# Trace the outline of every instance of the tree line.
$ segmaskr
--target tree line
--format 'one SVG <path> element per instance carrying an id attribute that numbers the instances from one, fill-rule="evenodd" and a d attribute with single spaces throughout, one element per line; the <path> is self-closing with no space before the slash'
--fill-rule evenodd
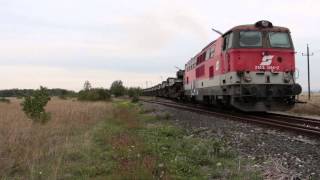
<path id="1" fill-rule="evenodd" d="M 5 90 L 0 90 L 0 97 L 24 97 L 32 95 L 35 91 L 34 89 L 7 89 Z M 77 93 L 74 91 L 63 89 L 57 88 L 53 88 L 55 89 L 46 89 L 47 93 L 51 96 L 67 96 L 71 97 L 72 96 L 76 96 Z"/>
<path id="2" fill-rule="evenodd" d="M 110 89 L 98 88 L 92 88 L 92 87 L 89 81 L 85 81 L 83 89 L 78 93 L 78 100 L 92 101 L 103 100 L 108 100 L 112 97 L 110 96 L 118 97 L 127 95 L 133 99 L 137 99 L 141 94 L 141 88 L 137 87 L 132 87 L 128 88 L 124 86 L 122 81 L 121 80 L 117 80 L 112 83 Z"/>
<path id="3" fill-rule="evenodd" d="M 101 88 L 97 88 L 93 87 L 89 81 L 85 81 L 84 86 L 83 84 L 83 89 L 78 92 L 73 91 L 59 88 L 49 89 L 46 88 L 46 93 L 51 97 L 55 96 L 59 97 L 63 99 L 70 97 L 76 97 L 79 99 L 77 100 L 86 101 L 91 101 L 108 100 L 112 97 L 110 96 L 118 97 L 128 95 L 126 96 L 133 97 L 137 97 L 141 95 L 141 88 L 135 87 L 126 87 L 124 86 L 122 81 L 120 80 L 115 80 L 111 85 L 109 89 Z M 31 96 L 35 93 L 37 92 L 37 90 L 31 89 L 9 89 L 5 90 L 0 90 L 0 97 L 17 97 L 19 98 Z"/>

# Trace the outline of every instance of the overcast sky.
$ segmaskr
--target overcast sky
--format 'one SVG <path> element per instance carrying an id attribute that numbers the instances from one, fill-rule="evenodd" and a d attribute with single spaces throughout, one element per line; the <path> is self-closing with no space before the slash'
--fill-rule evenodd
<path id="1" fill-rule="evenodd" d="M 302 57 L 300 53 L 306 51 L 306 43 L 310 44 L 311 51 L 316 53 L 311 58 L 311 77 L 313 89 L 320 89 L 320 22 L 320 1 L 314 0 L 277 0 L 248 0 L 244 1 L 182 0 L 111 0 L 0 0 L 0 89 L 15 88 L 36 88 L 42 85 L 52 88 L 58 87 L 76 90 L 81 89 L 85 80 L 89 80 L 94 87 L 109 87 L 112 81 L 119 79 L 123 80 L 126 86 L 145 86 L 147 80 L 149 85 L 154 85 L 169 76 L 174 76 L 176 70 L 174 66 L 183 67 L 185 63 L 208 43 L 219 36 L 210 30 L 212 26 L 224 32 L 234 26 L 241 24 L 251 24 L 263 19 L 269 20 L 275 25 L 284 26 L 290 28 L 297 53 L 296 60 L 300 75 L 298 81 L 306 90 L 307 75 L 306 57 Z"/>

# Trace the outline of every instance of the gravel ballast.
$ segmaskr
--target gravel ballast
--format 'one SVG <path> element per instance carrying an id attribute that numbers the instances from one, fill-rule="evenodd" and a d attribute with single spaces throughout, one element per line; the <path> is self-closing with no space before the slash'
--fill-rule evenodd
<path id="1" fill-rule="evenodd" d="M 144 108 L 151 111 L 154 114 L 170 114 L 169 121 L 173 122 L 174 124 L 187 130 L 191 135 L 206 138 L 219 138 L 224 140 L 243 158 L 249 159 L 255 162 L 251 167 L 260 169 L 266 179 L 320 179 L 320 143 L 319 139 L 309 137 L 295 133 L 263 126 L 214 117 L 214 116 L 199 114 L 199 113 L 182 110 L 151 103 L 143 102 Z"/>

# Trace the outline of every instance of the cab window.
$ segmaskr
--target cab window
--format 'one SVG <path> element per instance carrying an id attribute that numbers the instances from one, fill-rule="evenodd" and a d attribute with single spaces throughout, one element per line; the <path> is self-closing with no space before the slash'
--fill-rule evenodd
<path id="1" fill-rule="evenodd" d="M 240 31 L 240 40 L 239 40 L 241 48 L 242 47 L 261 47 L 262 45 L 262 33 L 258 31 Z"/>
<path id="2" fill-rule="evenodd" d="M 270 46 L 273 47 L 286 48 L 290 48 L 291 46 L 288 33 L 282 32 L 269 32 L 269 38 Z"/>

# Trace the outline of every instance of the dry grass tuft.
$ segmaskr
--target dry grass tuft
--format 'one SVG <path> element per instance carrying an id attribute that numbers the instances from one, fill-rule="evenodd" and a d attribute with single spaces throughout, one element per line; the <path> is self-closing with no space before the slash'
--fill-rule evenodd
<path id="1" fill-rule="evenodd" d="M 37 165 L 42 161 L 51 160 L 54 162 L 51 166 L 53 172 L 59 172 L 59 159 L 61 160 L 62 155 L 61 154 L 65 149 L 71 146 L 69 139 L 78 134 L 91 127 L 99 121 L 106 117 L 111 111 L 111 105 L 103 102 L 80 102 L 72 100 L 64 100 L 54 99 L 49 102 L 46 108 L 47 111 L 51 113 L 51 119 L 48 123 L 43 125 L 39 124 L 33 124 L 31 120 L 28 119 L 22 111 L 20 106 L 21 100 L 11 99 L 11 103 L 9 104 L 0 103 L 0 178 L 9 177 L 16 177 L 33 178 L 35 166 Z"/>
<path id="2" fill-rule="evenodd" d="M 311 100 L 308 100 L 308 95 L 304 93 L 305 94 L 303 94 L 299 96 L 299 100 L 301 101 L 308 102 L 305 104 L 296 104 L 294 108 L 293 109 L 288 112 L 290 112 L 298 114 L 311 115 L 320 115 L 320 110 L 319 112 L 320 106 L 320 93 L 312 93 L 311 96 Z"/>

